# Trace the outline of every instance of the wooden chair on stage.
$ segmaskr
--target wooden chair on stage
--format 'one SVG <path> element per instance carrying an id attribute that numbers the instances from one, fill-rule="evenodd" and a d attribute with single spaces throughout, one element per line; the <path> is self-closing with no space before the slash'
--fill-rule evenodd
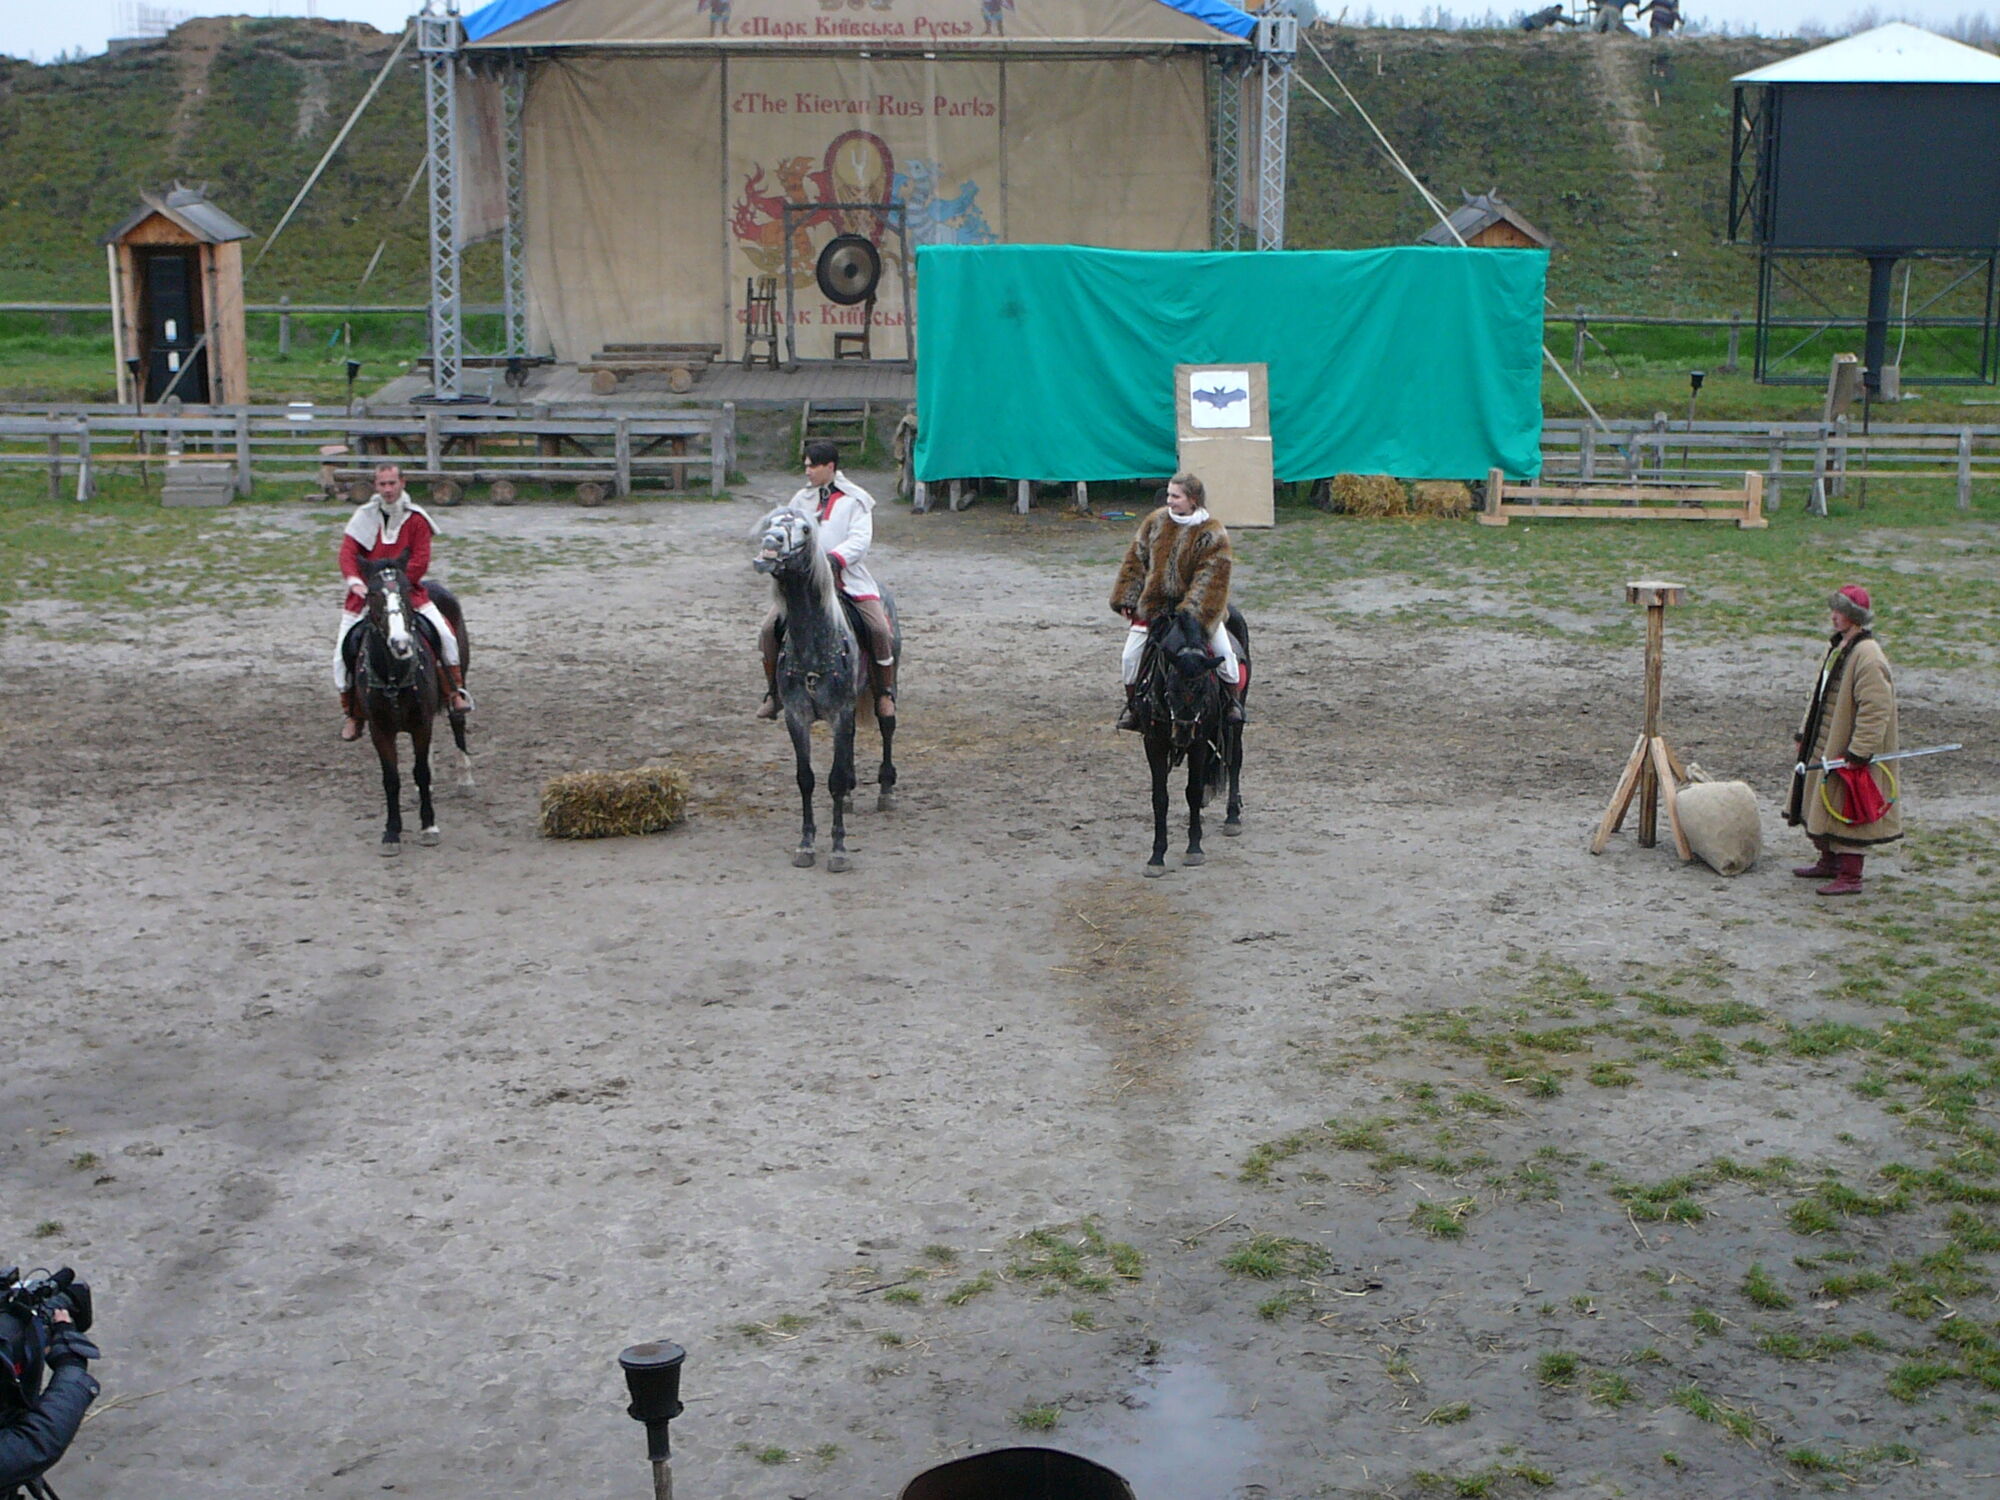
<path id="1" fill-rule="evenodd" d="M 746 316 L 743 366 L 746 370 L 754 368 L 759 359 L 765 360 L 773 371 L 779 368 L 777 310 L 777 279 L 774 275 L 746 279 Z"/>
<path id="2" fill-rule="evenodd" d="M 863 316 L 859 331 L 835 331 L 833 342 L 835 359 L 859 359 L 865 361 L 872 359 L 872 324 L 876 301 L 872 294 L 861 304 Z"/>

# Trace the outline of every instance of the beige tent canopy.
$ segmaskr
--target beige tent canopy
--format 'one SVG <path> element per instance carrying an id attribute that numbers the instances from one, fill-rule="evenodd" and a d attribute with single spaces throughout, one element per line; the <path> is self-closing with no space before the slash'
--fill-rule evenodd
<path id="1" fill-rule="evenodd" d="M 1220 0 L 499 0 L 465 18 L 458 109 L 459 242 L 468 243 L 506 224 L 508 130 L 517 129 L 528 347 L 580 362 L 609 342 L 710 342 L 739 355 L 749 282 L 790 275 L 798 355 L 823 359 L 862 311 L 826 300 L 813 280 L 816 258 L 833 236 L 858 233 L 874 241 L 884 264 L 883 292 L 874 310 L 877 353 L 904 349 L 904 245 L 1044 242 L 1168 250 L 1209 248 L 1216 204 L 1211 157 L 1217 92 L 1246 105 L 1256 19 Z M 833 209 L 785 213 L 785 204 L 896 203 L 901 215 Z"/>

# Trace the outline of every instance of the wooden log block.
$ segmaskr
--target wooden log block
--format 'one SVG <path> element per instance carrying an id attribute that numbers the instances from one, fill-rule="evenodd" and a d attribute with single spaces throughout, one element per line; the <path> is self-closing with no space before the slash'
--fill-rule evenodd
<path id="1" fill-rule="evenodd" d="M 618 388 L 619 376 L 610 370 L 600 369 L 591 374 L 590 389 L 595 395 L 606 396 L 613 394 Z"/>

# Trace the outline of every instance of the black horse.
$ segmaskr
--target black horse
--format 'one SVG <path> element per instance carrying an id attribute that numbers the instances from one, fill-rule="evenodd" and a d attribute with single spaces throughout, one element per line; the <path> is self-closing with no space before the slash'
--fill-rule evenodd
<path id="1" fill-rule="evenodd" d="M 430 751 L 433 721 L 445 699 L 432 625 L 410 607 L 405 553 L 395 557 L 363 563 L 368 592 L 364 618 L 349 635 L 347 647 L 354 677 L 356 704 L 380 761 L 387 813 L 381 853 L 392 856 L 402 851 L 397 735 L 408 734 L 412 744 L 414 777 L 418 789 L 421 843 L 434 847 L 440 839 L 432 798 Z M 459 603 L 445 586 L 431 581 L 425 587 L 456 633 L 462 667 L 469 667 L 470 642 Z M 460 755 L 460 787 L 474 785 L 463 711 L 448 711 L 449 724 Z"/>
<path id="2" fill-rule="evenodd" d="M 852 868 L 845 844 L 845 805 L 855 786 L 854 743 L 857 699 L 873 703 L 867 659 L 854 623 L 841 599 L 830 563 L 820 545 L 817 521 L 809 514 L 785 506 L 767 515 L 759 526 L 754 568 L 770 575 L 781 615 L 776 685 L 794 750 L 803 812 L 801 838 L 792 863 L 802 869 L 815 863 L 814 788 L 810 733 L 814 720 L 826 720 L 832 728 L 833 760 L 827 780 L 833 815 L 832 846 L 826 867 L 837 874 Z M 893 810 L 897 775 L 892 756 L 896 717 L 877 718 L 882 740 L 877 810 Z M 895 604 L 885 588 L 882 602 L 891 622 L 897 659 L 903 653 Z"/>
<path id="3" fill-rule="evenodd" d="M 1209 797 L 1228 786 L 1224 836 L 1241 834 L 1242 724 L 1227 715 L 1232 689 L 1218 675 L 1224 659 L 1210 653 L 1207 634 L 1187 612 L 1182 611 L 1153 620 L 1141 664 L 1136 704 L 1152 779 L 1154 843 L 1144 874 L 1150 879 L 1165 875 L 1170 772 L 1185 760 L 1188 768 L 1186 795 L 1189 813 L 1189 838 L 1183 866 L 1203 865 L 1201 810 Z M 1231 605 L 1226 622 L 1247 687 L 1250 667 L 1249 628 L 1241 612 Z"/>

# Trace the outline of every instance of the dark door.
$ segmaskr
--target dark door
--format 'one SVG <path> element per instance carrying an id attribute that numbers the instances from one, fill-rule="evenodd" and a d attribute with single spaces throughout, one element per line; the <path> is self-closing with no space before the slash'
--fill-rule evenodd
<path id="1" fill-rule="evenodd" d="M 145 400 L 160 401 L 169 391 L 186 403 L 206 403 L 210 400 L 207 349 L 195 352 L 201 336 L 202 314 L 198 250 L 175 248 L 142 250 L 140 267 L 144 304 Z"/>

